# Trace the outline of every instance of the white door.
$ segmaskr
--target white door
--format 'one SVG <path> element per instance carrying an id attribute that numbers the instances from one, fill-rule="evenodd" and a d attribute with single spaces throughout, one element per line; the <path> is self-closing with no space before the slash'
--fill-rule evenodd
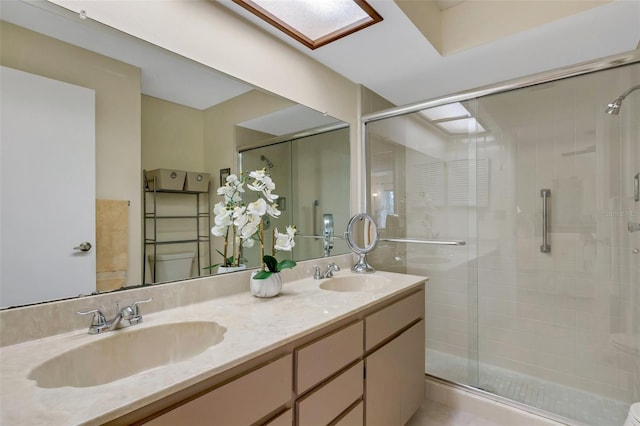
<path id="1" fill-rule="evenodd" d="M 0 308 L 93 293 L 95 289 L 95 249 L 84 251 L 73 249 L 85 241 L 95 247 L 95 94 L 92 90 L 1 66 L 0 100 L 0 185 L 1 189 L 0 210 Z"/>

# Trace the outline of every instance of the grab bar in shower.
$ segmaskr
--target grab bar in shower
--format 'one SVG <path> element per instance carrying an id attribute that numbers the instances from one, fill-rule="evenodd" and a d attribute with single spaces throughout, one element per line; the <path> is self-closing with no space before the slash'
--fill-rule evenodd
<path id="1" fill-rule="evenodd" d="M 633 198 L 635 202 L 639 202 L 640 200 L 640 172 L 634 176 L 634 198 Z"/>
<path id="2" fill-rule="evenodd" d="M 542 198 L 543 205 L 542 214 L 542 244 L 540 247 L 540 251 L 543 253 L 551 253 L 551 248 L 548 240 L 549 222 L 548 224 L 549 216 L 549 204 L 548 200 L 551 195 L 551 189 L 541 189 L 540 194 Z"/>
<path id="3" fill-rule="evenodd" d="M 404 243 L 426 244 L 433 245 L 445 245 L 462 246 L 466 245 L 466 241 L 452 241 L 430 240 L 411 239 L 391 238 L 380 238 L 379 241 L 395 242 Z"/>

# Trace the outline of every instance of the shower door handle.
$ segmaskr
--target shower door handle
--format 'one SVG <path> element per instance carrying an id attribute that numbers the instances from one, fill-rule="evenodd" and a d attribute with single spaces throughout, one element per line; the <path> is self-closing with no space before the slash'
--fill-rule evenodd
<path id="1" fill-rule="evenodd" d="M 543 189 L 540 191 L 540 195 L 542 198 L 543 203 L 542 216 L 542 244 L 540 247 L 540 251 L 543 253 L 551 253 L 551 248 L 548 240 L 549 222 L 549 198 L 551 195 L 551 189 Z"/>

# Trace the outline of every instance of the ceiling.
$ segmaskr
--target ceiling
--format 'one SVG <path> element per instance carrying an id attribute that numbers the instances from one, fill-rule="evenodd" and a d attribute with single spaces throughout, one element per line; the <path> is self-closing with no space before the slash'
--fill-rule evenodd
<path id="1" fill-rule="evenodd" d="M 252 15 L 229 0 L 216 0 L 232 13 L 240 15 L 305 54 L 352 81 L 365 86 L 397 105 L 403 105 L 557 68 L 633 50 L 640 39 L 640 0 L 616 0 L 573 15 L 558 19 L 447 55 L 441 55 L 393 0 L 368 0 L 383 17 L 383 21 L 335 42 L 312 51 Z M 3 19 L 137 66 L 142 68 L 142 93 L 201 109 L 206 108 L 253 89 L 250 85 L 161 49 L 150 53 L 147 43 L 89 20 L 79 21 L 76 15 L 39 0 L 22 1 L 2 0 L 0 4 Z M 436 0 L 437 8 L 445 14 L 473 3 L 477 6 L 505 3 L 488 0 Z M 548 2 L 540 0 L 531 0 L 543 5 Z M 498 17 L 507 20 L 510 16 Z"/>
<path id="2" fill-rule="evenodd" d="M 383 16 L 384 20 L 363 30 L 312 51 L 262 21 L 229 0 L 216 0 L 222 5 L 314 59 L 354 82 L 365 86 L 397 105 L 402 105 L 462 91 L 633 50 L 640 40 L 640 0 L 617 0 L 562 18 L 549 18 L 548 22 L 448 55 L 441 55 L 393 0 L 367 0 Z M 472 0 L 437 0 L 438 9 L 448 12 L 470 5 L 478 6 L 505 3 L 510 1 Z M 545 7 L 546 1 L 533 0 L 533 7 Z M 511 16 L 497 16 L 506 23 Z"/>
<path id="3" fill-rule="evenodd" d="M 45 1 L 0 0 L 0 19 L 17 25 L 101 54 L 135 66 L 141 69 L 141 90 L 143 94 L 166 100 L 200 110 L 204 110 L 255 89 L 255 87 L 220 72 L 89 19 L 78 19 L 78 15 Z M 289 108 L 257 118 L 238 125 L 276 136 L 287 135 L 327 125 L 335 124 L 338 120 L 304 106 L 296 104 Z"/>

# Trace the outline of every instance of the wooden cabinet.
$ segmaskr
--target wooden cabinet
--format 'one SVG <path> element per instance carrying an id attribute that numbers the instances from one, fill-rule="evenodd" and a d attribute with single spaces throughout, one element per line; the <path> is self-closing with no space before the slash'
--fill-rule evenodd
<path id="1" fill-rule="evenodd" d="M 302 394 L 313 386 L 330 376 L 349 364 L 361 358 L 363 353 L 363 332 L 364 326 L 362 321 L 358 321 L 353 324 L 326 335 L 302 347 L 295 349 L 296 373 L 296 394 Z"/>
<path id="2" fill-rule="evenodd" d="M 325 425 L 330 423 L 344 412 L 348 410 L 353 403 L 361 400 L 363 395 L 363 361 L 359 361 L 358 363 L 325 384 L 300 400 L 296 402 L 297 420 L 297 424 L 304 426 Z"/>
<path id="3" fill-rule="evenodd" d="M 363 321 L 359 320 L 354 323 L 319 338 L 295 350 L 296 380 L 296 424 L 313 426 L 320 424 L 328 424 L 350 408 L 353 403 L 362 400 L 364 364 L 362 360 L 363 353 L 364 327 Z"/>
<path id="4" fill-rule="evenodd" d="M 216 424 L 221 425 L 249 425 L 255 423 L 276 410 L 290 401 L 291 397 L 292 377 L 292 355 L 287 355 L 242 376 L 178 407 L 144 424 L 155 426 L 164 426 L 187 425 L 191 426 Z"/>
<path id="5" fill-rule="evenodd" d="M 394 339 L 366 357 L 366 386 L 365 390 L 366 414 L 366 426 L 383 426 L 404 425 L 419 407 L 424 397 L 424 319 L 420 321 Z"/>
<path id="6" fill-rule="evenodd" d="M 425 324 L 424 318 L 424 291 L 420 291 L 388 307 L 365 318 L 366 334 L 365 346 L 374 350 L 368 353 L 365 359 L 366 375 L 365 388 L 366 426 L 383 426 L 404 425 L 419 407 L 424 397 Z"/>

